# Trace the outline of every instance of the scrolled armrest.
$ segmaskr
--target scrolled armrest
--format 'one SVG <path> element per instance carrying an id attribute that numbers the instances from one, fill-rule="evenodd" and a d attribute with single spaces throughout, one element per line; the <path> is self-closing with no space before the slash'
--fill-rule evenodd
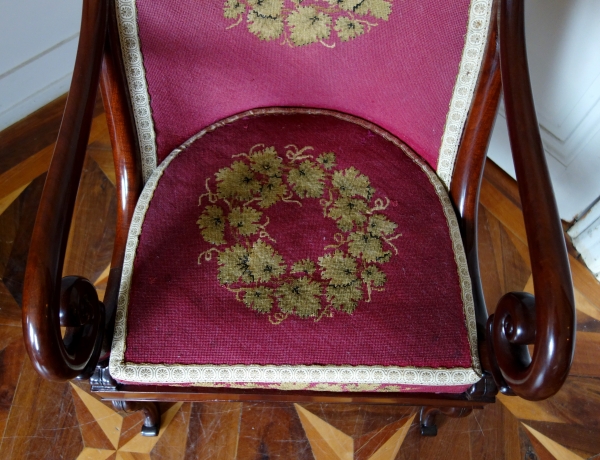
<path id="1" fill-rule="evenodd" d="M 108 0 L 84 0 L 81 31 L 73 78 L 58 138 L 39 206 L 31 242 L 24 285 L 22 317 L 26 349 L 36 370 L 45 377 L 52 380 L 66 380 L 89 374 L 100 353 L 105 324 L 104 306 L 99 302 L 93 285 L 83 278 L 67 277 L 61 280 L 66 245 L 90 130 L 98 84 L 107 27 Z M 64 340 L 61 333 L 61 323 L 67 328 Z"/>
<path id="2" fill-rule="evenodd" d="M 95 288 L 87 279 L 68 275 L 61 280 L 59 302 L 50 303 L 45 310 L 47 323 L 40 325 L 40 318 L 32 314 L 24 315 L 24 335 L 32 361 L 37 370 L 45 377 L 54 380 L 65 380 L 90 375 L 99 356 L 104 333 L 105 315 L 104 305 L 99 301 Z M 61 327 L 66 329 L 63 338 L 61 332 Z"/>
<path id="3" fill-rule="evenodd" d="M 546 399 L 556 393 L 565 381 L 572 362 L 575 342 L 575 313 L 573 289 L 564 236 L 552 188 L 535 113 L 526 56 L 523 0 L 501 0 L 499 24 L 501 74 L 510 141 L 522 205 L 532 267 L 536 297 L 526 293 L 510 293 L 502 297 L 494 314 L 488 320 L 488 343 L 490 355 L 497 366 L 494 372 L 496 381 L 503 392 L 532 400 Z M 530 357 L 527 345 L 534 345 L 533 356 Z"/>
<path id="4" fill-rule="evenodd" d="M 60 326 L 66 329 L 60 348 L 65 362 L 69 364 L 69 368 L 78 373 L 77 377 L 88 377 L 93 371 L 98 360 L 100 353 L 105 331 L 105 306 L 99 301 L 96 290 L 92 283 L 85 278 L 73 276 L 66 276 L 61 281 L 59 316 Z"/>

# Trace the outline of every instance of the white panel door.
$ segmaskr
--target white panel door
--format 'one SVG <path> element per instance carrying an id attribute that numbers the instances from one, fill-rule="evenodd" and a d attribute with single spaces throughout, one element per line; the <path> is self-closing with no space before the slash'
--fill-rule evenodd
<path id="1" fill-rule="evenodd" d="M 561 218 L 570 221 L 589 207 L 600 194 L 600 0 L 526 0 L 526 26 L 528 57 L 535 103 L 543 141 L 554 186 Z M 489 157 L 514 177 L 514 173 L 504 113 L 502 107 L 493 134 L 489 152 Z"/>

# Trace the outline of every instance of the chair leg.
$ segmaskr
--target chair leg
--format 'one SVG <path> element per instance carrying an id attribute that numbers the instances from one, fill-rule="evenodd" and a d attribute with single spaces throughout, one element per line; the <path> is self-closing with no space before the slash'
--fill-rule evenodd
<path id="1" fill-rule="evenodd" d="M 146 401 L 136 401 L 116 400 L 112 402 L 114 407 L 119 411 L 127 413 L 131 413 L 143 410 L 145 417 L 141 432 L 142 436 L 157 436 L 159 431 L 161 419 L 159 406 L 156 402 Z"/>
<path id="2" fill-rule="evenodd" d="M 420 419 L 421 435 L 426 436 L 436 436 L 437 434 L 436 415 L 442 414 L 454 418 L 458 418 L 467 416 L 472 412 L 472 408 L 468 407 L 422 407 L 420 413 Z"/>

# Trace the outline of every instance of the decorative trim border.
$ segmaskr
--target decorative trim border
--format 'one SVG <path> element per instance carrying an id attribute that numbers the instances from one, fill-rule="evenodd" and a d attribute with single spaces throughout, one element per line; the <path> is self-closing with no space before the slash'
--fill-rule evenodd
<path id="1" fill-rule="evenodd" d="M 432 386 L 437 385 L 444 386 L 476 383 L 481 377 L 481 368 L 477 352 L 477 334 L 472 285 L 457 218 L 444 185 L 427 163 L 397 138 L 381 128 L 365 120 L 350 115 L 324 109 L 288 108 L 265 108 L 245 112 L 222 120 L 199 132 L 171 153 L 156 169 L 147 181 L 136 206 L 127 241 L 118 302 L 114 335 L 109 365 L 110 374 L 118 381 L 159 384 L 229 384 L 233 386 L 246 384 L 291 384 L 297 382 L 306 382 L 308 390 L 310 382 L 330 384 L 383 385 L 387 384 Z M 127 325 L 126 321 L 133 269 L 133 264 L 145 216 L 160 178 L 172 160 L 205 134 L 245 117 L 275 114 L 280 115 L 294 114 L 327 115 L 362 126 L 396 145 L 424 171 L 438 195 L 447 220 L 460 282 L 467 331 L 472 361 L 472 368 L 425 368 L 386 366 L 333 366 L 217 365 L 141 364 L 125 362 Z"/>
<path id="2" fill-rule="evenodd" d="M 155 132 L 150 103 L 150 98 L 146 81 L 137 23 L 137 11 L 135 0 L 116 0 L 116 14 L 125 71 L 133 107 L 134 118 L 136 125 L 141 153 L 143 179 L 145 183 L 156 168 L 157 153 Z"/>
<path id="3" fill-rule="evenodd" d="M 385 392 L 389 393 L 408 392 L 424 392 L 423 388 L 436 388 L 436 392 L 459 393 L 463 392 L 470 384 L 455 385 L 431 382 L 430 385 L 425 384 L 421 385 L 417 384 L 411 386 L 404 384 L 390 384 L 384 383 L 380 384 L 358 383 L 313 383 L 307 382 L 273 383 L 209 383 L 203 382 L 200 384 L 187 384 L 193 386 L 199 386 L 215 388 L 256 389 L 271 390 L 294 391 L 304 391 L 343 392 Z"/>
<path id="4" fill-rule="evenodd" d="M 374 366 L 272 366 L 244 365 L 234 366 L 220 365 L 172 365 L 126 364 L 120 370 L 121 374 L 117 377 L 113 373 L 112 366 L 110 370 L 112 377 L 127 382 L 161 384 L 209 386 L 226 386 L 246 388 L 262 388 L 272 385 L 294 390 L 305 389 L 323 390 L 322 386 L 326 386 L 328 391 L 343 391 L 343 386 L 360 386 L 359 391 L 372 391 L 377 388 L 391 385 L 444 386 L 468 385 L 475 383 L 481 378 L 471 369 L 429 369 L 410 367 L 401 368 Z"/>
<path id="5" fill-rule="evenodd" d="M 459 145 L 466 120 L 472 101 L 485 50 L 490 22 L 493 0 L 473 0 L 470 7 L 467 32 L 465 39 L 465 43 L 457 77 L 447 116 L 438 158 L 437 169 L 438 176 L 449 190 Z"/>

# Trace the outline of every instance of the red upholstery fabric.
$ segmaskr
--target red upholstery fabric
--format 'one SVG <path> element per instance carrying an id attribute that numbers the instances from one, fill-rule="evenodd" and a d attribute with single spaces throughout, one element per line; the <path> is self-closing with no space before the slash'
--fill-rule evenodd
<path id="1" fill-rule="evenodd" d="M 392 142 L 359 125 L 327 115 L 281 114 L 244 117 L 205 134 L 178 153 L 161 175 L 143 222 L 129 289 L 125 362 L 152 364 L 406 366 L 433 368 L 474 368 L 457 265 L 444 209 L 430 180 L 419 165 Z M 244 293 L 258 285 L 277 293 L 283 284 L 299 286 L 302 277 L 320 288 L 312 294 L 319 307 L 304 318 L 293 312 L 285 317 L 284 297 L 271 295 L 271 312 L 257 312 L 244 303 Z M 226 282 L 224 259 L 236 244 L 256 250 L 259 240 L 279 255 L 279 265 L 270 279 L 249 262 Z M 257 184 L 271 180 L 258 172 L 251 158 L 272 147 L 279 157 L 277 178 L 289 187 L 270 205 L 256 197 L 266 196 Z M 227 179 L 236 166 L 244 165 L 247 197 L 227 196 Z M 330 299 L 328 288 L 335 283 L 356 285 L 355 297 L 340 305 Z M 334 208 L 353 199 L 356 206 L 366 203 L 361 217 L 343 224 Z M 302 186 L 300 170 L 309 162 L 307 174 L 318 174 L 324 187 L 316 192 Z M 232 213 L 244 207 L 263 213 L 238 227 Z M 308 259 L 314 263 L 313 272 L 292 273 L 293 264 Z M 365 241 L 375 245 L 368 248 L 354 237 L 363 229 Z M 224 224 L 211 233 L 210 223 L 215 216 Z M 334 166 L 321 162 L 333 151 Z M 464 391 L 464 386 L 447 387 L 447 391 Z M 350 178 L 348 189 L 338 181 Z M 367 268 L 375 270 L 369 283 Z M 337 256 L 342 265 L 331 265 Z"/>
<path id="2" fill-rule="evenodd" d="M 378 124 L 404 140 L 435 169 L 453 88 L 456 81 L 467 29 L 469 0 L 433 1 L 370 0 L 371 4 L 389 4 L 391 9 L 361 15 L 359 6 L 344 9 L 331 0 L 305 0 L 301 5 L 323 11 L 330 17 L 329 38 L 301 46 L 294 45 L 288 12 L 296 8 L 291 0 L 265 0 L 265 4 L 281 3 L 284 9 L 275 14 L 287 18 L 282 23 L 283 31 L 277 39 L 263 40 L 249 30 L 248 12 L 257 2 L 242 0 L 238 2 L 183 0 L 137 0 L 139 34 L 157 139 L 158 164 L 177 146 L 198 131 L 222 118 L 250 109 L 274 106 L 298 106 L 328 108 L 359 116 Z M 352 16 L 361 21 L 362 35 L 344 42 L 334 28 L 340 16 Z M 244 4 L 244 14 L 238 17 L 225 18 L 224 4 Z M 370 3 L 348 0 L 346 4 Z"/>

